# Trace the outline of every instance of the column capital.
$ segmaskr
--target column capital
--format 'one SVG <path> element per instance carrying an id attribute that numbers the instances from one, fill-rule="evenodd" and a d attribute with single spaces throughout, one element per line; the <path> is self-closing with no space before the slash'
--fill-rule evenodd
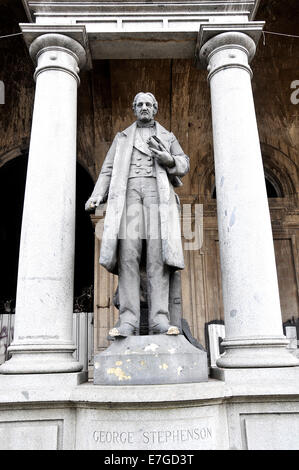
<path id="1" fill-rule="evenodd" d="M 79 42 L 72 38 L 68 36 L 62 34 L 52 33 L 47 33 L 39 36 L 32 42 L 29 48 L 30 55 L 33 61 L 37 62 L 39 56 L 45 49 L 49 51 L 65 49 L 70 52 L 75 56 L 77 62 L 80 69 L 84 68 L 86 61 L 86 53 L 84 48 Z"/>
<path id="2" fill-rule="evenodd" d="M 60 47 L 71 51 L 77 58 L 78 67 L 81 69 L 92 69 L 92 64 L 91 55 L 85 25 L 48 25 L 24 23 L 19 25 L 33 61 L 37 62 L 40 51 L 48 47 Z"/>
<path id="3" fill-rule="evenodd" d="M 252 71 L 249 65 L 255 54 L 256 48 L 255 43 L 252 38 L 245 34 L 240 32 L 225 32 L 213 37 L 201 47 L 200 55 L 202 62 L 206 61 L 207 65 L 208 75 L 209 82 L 213 76 L 220 71 L 234 67 L 241 69 L 249 73 L 250 77 L 252 77 Z"/>
<path id="4" fill-rule="evenodd" d="M 248 57 L 248 62 L 250 62 L 254 56 L 257 44 L 261 35 L 264 26 L 264 22 L 257 22 L 252 21 L 242 24 L 221 24 L 201 25 L 198 37 L 196 49 L 197 67 L 203 69 L 208 66 L 211 55 L 216 50 L 219 48 L 225 49 L 234 48 L 239 48 L 245 51 Z"/>
<path id="5" fill-rule="evenodd" d="M 37 37 L 30 45 L 29 50 L 32 59 L 37 65 L 34 75 L 34 79 L 37 80 L 37 78 L 41 73 L 52 70 L 68 73 L 76 80 L 78 85 L 80 84 L 79 72 L 81 68 L 83 68 L 86 62 L 86 54 L 84 49 L 80 43 L 72 38 L 61 34 L 49 33 Z"/>
<path id="6" fill-rule="evenodd" d="M 200 60 L 208 64 L 210 61 L 211 55 L 217 51 L 221 50 L 234 49 L 238 48 L 245 51 L 248 56 L 248 62 L 251 62 L 255 54 L 256 48 L 255 42 L 251 37 L 246 34 L 239 32 L 231 31 L 233 32 L 227 32 L 221 33 L 213 37 L 206 42 L 202 47 L 200 51 Z"/>

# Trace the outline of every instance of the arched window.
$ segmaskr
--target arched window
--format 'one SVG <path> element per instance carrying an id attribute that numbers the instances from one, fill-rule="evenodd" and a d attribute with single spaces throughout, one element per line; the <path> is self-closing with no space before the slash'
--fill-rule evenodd
<path id="1" fill-rule="evenodd" d="M 277 189 L 271 181 L 266 177 L 265 179 L 267 195 L 268 198 L 275 198 L 279 197 L 279 195 Z"/>

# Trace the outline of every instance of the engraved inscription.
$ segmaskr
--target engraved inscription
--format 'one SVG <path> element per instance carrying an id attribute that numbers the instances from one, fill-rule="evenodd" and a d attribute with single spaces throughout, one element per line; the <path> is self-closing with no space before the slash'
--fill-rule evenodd
<path id="1" fill-rule="evenodd" d="M 185 416 L 178 410 L 171 410 L 171 413 L 161 413 L 161 416 L 155 415 L 155 419 L 147 419 L 149 413 L 143 413 L 136 418 L 135 412 L 128 415 L 119 414 L 117 419 L 105 420 L 107 419 L 96 419 L 92 420 L 89 432 L 79 437 L 81 446 L 84 439 L 88 440 L 87 447 L 90 449 L 109 450 L 128 450 L 132 449 L 145 450 L 159 449 L 164 450 L 171 449 L 180 450 L 210 450 L 215 449 L 220 436 L 215 416 L 211 415 L 205 416 L 196 416 L 195 412 L 192 416 Z"/>
<path id="2" fill-rule="evenodd" d="M 142 443 L 151 446 L 157 444 L 170 444 L 197 441 L 203 441 L 212 440 L 213 438 L 212 428 L 207 426 L 202 427 L 198 427 L 182 429 L 178 429 L 168 430 L 170 429 L 133 432 L 134 431 L 123 431 L 121 432 L 117 431 L 95 430 L 93 433 L 93 440 L 99 444 L 121 445 Z"/>
<path id="3" fill-rule="evenodd" d="M 108 444 L 133 444 L 134 442 L 134 434 L 133 432 L 101 431 L 94 431 L 93 436 L 94 441 L 99 443 Z"/>
<path id="4" fill-rule="evenodd" d="M 171 443 L 192 441 L 195 440 L 201 440 L 212 439 L 212 432 L 211 428 L 207 428 L 202 428 L 186 429 L 155 431 L 143 432 L 142 436 L 144 444 L 162 444 L 171 442 Z"/>

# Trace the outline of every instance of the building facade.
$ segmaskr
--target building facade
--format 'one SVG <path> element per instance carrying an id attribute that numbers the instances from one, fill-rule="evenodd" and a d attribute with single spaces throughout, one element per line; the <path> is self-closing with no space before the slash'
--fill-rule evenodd
<path id="1" fill-rule="evenodd" d="M 3 36 L 22 30 L 22 36 L 2 38 L 0 42 L 2 61 L 0 78 L 5 86 L 5 104 L 1 105 L 0 134 L 0 177 L 3 183 L 2 212 L 3 259 L 11 266 L 3 277 L 3 302 L 13 297 L 18 284 L 14 341 L 10 347 L 11 359 L 0 367 L 2 415 L 0 433 L 12 429 L 4 440 L 6 447 L 21 446 L 17 429 L 34 424 L 24 445 L 45 448 L 154 448 L 156 444 L 178 448 L 272 448 L 297 446 L 291 436 L 279 444 L 279 430 L 297 426 L 297 404 L 298 360 L 288 350 L 281 324 L 298 320 L 299 267 L 297 254 L 299 221 L 298 204 L 298 133 L 297 64 L 299 41 L 295 37 L 299 11 L 294 1 L 289 1 L 287 10 L 278 1 L 166 2 L 50 2 L 24 0 L 23 5 L 18 2 L 2 2 Z M 186 269 L 182 272 L 182 311 L 194 337 L 205 344 L 205 327 L 208 323 L 223 320 L 225 324 L 224 354 L 212 372 L 217 381 L 183 387 L 170 385 L 156 393 L 154 387 L 146 386 L 142 400 L 136 386 L 128 398 L 123 385 L 109 394 L 107 389 L 92 386 L 73 357 L 72 323 L 75 271 L 75 296 L 81 297 L 83 289 L 94 283 L 94 341 L 96 353 L 108 347 L 107 333 L 118 315 L 112 301 L 118 280 L 98 265 L 100 218 L 96 215 L 90 220 L 85 216 L 83 203 L 96 179 L 113 136 L 132 122 L 131 101 L 139 90 L 152 91 L 159 101 L 159 122 L 175 134 L 191 162 L 191 169 L 178 193 L 186 210 L 183 221 L 195 230 L 196 220 L 201 220 L 195 250 L 184 237 Z M 135 425 L 124 424 L 125 442 L 109 442 L 108 434 L 114 432 L 107 404 L 110 400 L 118 402 L 112 421 L 123 418 L 123 406 L 128 408 L 131 421 L 137 420 L 137 410 L 148 426 L 140 434 Z M 160 407 L 170 428 L 161 427 L 162 442 L 155 442 L 155 435 L 143 436 L 158 426 L 152 412 Z M 48 438 L 39 441 L 39 428 L 49 429 Z M 97 408 L 97 427 L 93 427 L 90 409 Z M 18 239 L 11 241 L 14 232 L 21 233 L 20 255 L 18 260 Z M 22 398 L 21 388 L 29 393 L 29 402 Z M 42 394 L 47 380 L 51 381 L 51 389 Z M 20 188 L 24 187 L 28 153 L 25 199 Z M 188 441 L 184 440 L 183 429 L 190 429 Z M 171 413 L 178 408 L 181 415 L 175 418 Z M 8 398 L 10 386 L 18 390 Z M 41 399 L 45 409 L 36 411 Z M 286 33 L 290 36 L 273 35 L 268 32 Z M 262 427 L 264 439 L 256 439 Z M 77 168 L 77 205 L 76 200 L 76 164 Z M 11 215 L 10 200 L 15 210 Z"/>

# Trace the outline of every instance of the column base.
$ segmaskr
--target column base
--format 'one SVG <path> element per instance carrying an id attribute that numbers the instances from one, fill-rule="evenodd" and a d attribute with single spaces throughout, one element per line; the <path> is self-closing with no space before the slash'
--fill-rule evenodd
<path id="1" fill-rule="evenodd" d="M 299 359 L 288 351 L 286 347 L 289 341 L 285 337 L 262 338 L 238 338 L 225 340 L 222 344 L 225 348 L 225 352 L 216 362 L 217 366 L 221 368 L 267 368 L 299 366 Z"/>
<path id="2" fill-rule="evenodd" d="M 80 372 L 84 366 L 74 359 L 72 355 L 76 347 L 69 345 L 11 345 L 8 350 L 12 354 L 12 358 L 5 362 L 0 368 L 0 374 L 36 374 Z"/>
<path id="3" fill-rule="evenodd" d="M 295 367 L 251 368 L 242 368 L 228 369 L 213 367 L 210 373 L 210 377 L 234 386 L 234 393 L 238 389 L 244 393 L 253 393 L 257 395 L 263 390 L 262 395 L 269 395 L 273 392 L 274 388 L 278 388 L 282 387 L 289 390 L 298 387 L 299 375 L 299 367 Z"/>
<path id="4" fill-rule="evenodd" d="M 44 398 L 47 399 L 46 394 L 55 394 L 59 393 L 64 394 L 67 390 L 72 389 L 80 384 L 88 382 L 87 372 L 62 373 L 40 374 L 6 374 L 0 375 L 0 401 L 1 399 L 1 394 L 5 393 L 7 394 L 9 389 L 9 402 L 18 400 L 14 394 L 21 393 L 26 390 L 28 391 L 34 389 L 42 389 L 44 394 Z"/>

